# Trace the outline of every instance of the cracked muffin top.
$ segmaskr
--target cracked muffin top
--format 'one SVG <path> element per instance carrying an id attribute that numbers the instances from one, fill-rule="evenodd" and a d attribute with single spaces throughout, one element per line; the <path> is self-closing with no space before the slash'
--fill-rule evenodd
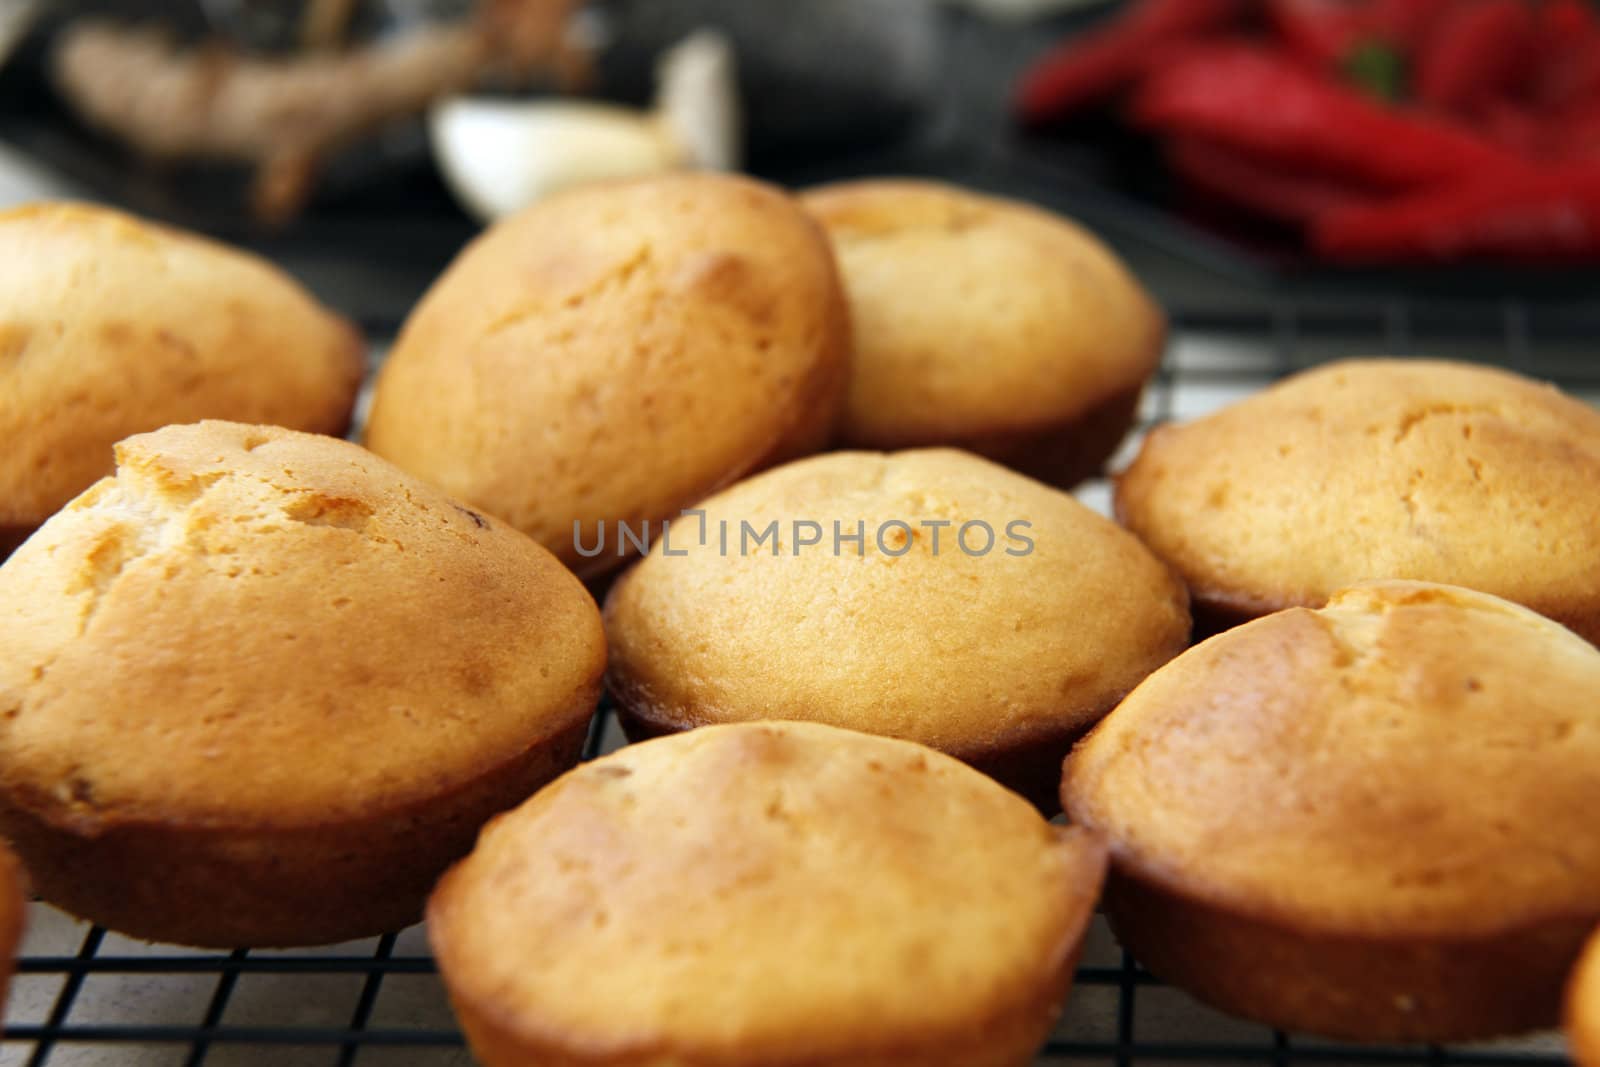
<path id="1" fill-rule="evenodd" d="M 763 465 L 819 448 L 830 433 L 843 399 L 849 340 L 843 295 L 825 237 L 791 197 L 765 184 L 721 174 L 680 174 L 589 185 L 549 198 L 491 228 L 461 254 L 410 316 L 378 380 L 366 442 L 376 453 L 528 533 L 582 573 L 598 573 L 624 562 L 613 550 L 588 559 L 575 552 L 575 522 L 583 524 L 584 545 L 595 544 L 599 524 L 655 522 Z"/>
<path id="2" fill-rule="evenodd" d="M 1118 868 L 1229 912 L 1313 933 L 1374 938 L 1489 937 L 1551 921 L 1600 921 L 1600 839 L 1594 813 L 1600 752 L 1600 652 L 1575 634 L 1520 606 L 1476 591 L 1423 583 L 1383 581 L 1341 592 L 1323 610 L 1290 609 L 1218 635 L 1188 651 L 1148 678 L 1075 750 L 1067 765 L 1062 799 L 1071 820 L 1106 835 Z"/>
<path id="3" fill-rule="evenodd" d="M 112 469 L 112 444 L 131 434 L 204 418 L 223 418 L 339 434 L 346 426 L 362 370 L 362 341 L 350 324 L 323 308 L 290 277 L 256 256 L 105 208 L 85 204 L 45 203 L 0 212 L 0 443 L 0 543 L 11 526 L 19 538 Z"/>
<path id="4" fill-rule="evenodd" d="M 487 1063 L 724 1064 L 1019 1063 L 1027 1056 L 998 1054 L 1018 1027 L 1038 1042 L 1054 1015 L 1104 872 L 1104 846 L 1083 831 L 1050 826 L 1025 801 L 952 759 L 916 745 L 816 724 L 782 722 L 707 727 L 631 746 L 574 770 L 486 828 L 475 851 L 444 878 L 429 903 L 430 938 L 476 1053 Z"/>
<path id="5" fill-rule="evenodd" d="M 1239 620 L 1293 605 L 1318 606 L 1339 589 L 1366 580 L 1401 578 L 1461 585 L 1503 596 L 1558 620 L 1593 641 L 1600 638 L 1600 412 L 1548 386 L 1499 370 L 1440 361 L 1363 359 L 1338 362 L 1304 373 L 1203 419 L 1155 430 L 1116 487 L 1117 516 L 1187 581 L 1197 610 Z"/>
<path id="6" fill-rule="evenodd" d="M 0 567 L 0 788 L 8 801 L 56 824 L 86 830 L 121 824 L 301 826 L 370 814 L 474 780 L 572 723 L 575 695 L 597 686 L 605 656 L 597 607 L 575 578 L 529 538 L 450 499 L 349 442 L 273 428 L 205 421 L 129 438 L 116 447 L 116 472 L 75 499 Z"/>

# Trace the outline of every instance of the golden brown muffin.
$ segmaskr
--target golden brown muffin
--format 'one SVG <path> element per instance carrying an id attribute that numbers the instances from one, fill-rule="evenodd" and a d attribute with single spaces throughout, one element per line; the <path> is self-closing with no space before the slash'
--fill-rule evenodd
<path id="1" fill-rule="evenodd" d="M 260 258 L 189 234 L 146 223 L 111 209 L 82 204 L 45 203 L 0 212 L 0 443 L 0 560 L 47 517 L 112 469 L 112 445 L 127 435 L 202 418 L 226 418 L 336 434 L 344 433 L 362 371 L 362 341 L 352 326 L 320 306 L 293 280 Z"/>
<path id="2" fill-rule="evenodd" d="M 1103 877 L 1105 847 L 1090 835 L 1048 825 L 1023 801 L 957 762 L 921 746 L 813 724 L 775 722 L 711 727 L 634 746 L 574 770 L 518 809 L 492 821 L 471 855 L 447 874 L 428 904 L 429 934 L 453 1003 L 475 1055 L 488 1067 L 536 1064 L 563 1067 L 1022 1067 L 1047 1036 L 1059 1011 Z"/>
<path id="3" fill-rule="evenodd" d="M 413 312 L 379 378 L 366 441 L 375 452 L 532 535 L 582 575 L 595 575 L 619 566 L 615 523 L 654 523 L 758 467 L 821 447 L 830 434 L 842 400 L 848 357 L 848 321 L 826 238 L 790 197 L 749 179 L 709 174 L 681 174 L 590 185 L 551 197 L 492 228 L 461 255 Z M 607 550 L 588 557 L 575 551 L 576 522 L 588 547 L 604 541 Z"/>
<path id="4" fill-rule="evenodd" d="M 1155 430 L 1116 487 L 1117 516 L 1185 579 L 1194 602 L 1197 630 L 1207 632 L 1290 606 L 1319 606 L 1337 589 L 1366 580 L 1401 578 L 1462 585 L 1511 599 L 1562 623 L 1595 642 L 1600 636 L 1600 412 L 1549 387 L 1500 370 L 1437 361 L 1368 359 L 1335 363 L 1300 375 L 1204 419 Z"/>
<path id="5" fill-rule="evenodd" d="M 347 442 L 277 429 L 207 421 L 131 438 L 117 445 L 117 469 L 46 523 L 0 570 L 0 833 L 14 842 L 41 896 L 75 913 L 137 937 L 214 946 L 319 943 L 378 933 L 416 921 L 434 878 L 467 850 L 486 818 L 519 802 L 576 761 L 603 674 L 604 646 L 598 611 L 577 580 L 529 538 L 461 505 Z"/>
<path id="6" fill-rule="evenodd" d="M 27 879 L 16 857 L 4 843 L 0 841 L 0 1005 L 4 1005 L 26 922 L 27 903 L 26 892 Z"/>
<path id="7" fill-rule="evenodd" d="M 975 451 L 1056 485 L 1069 486 L 1099 471 L 1134 421 L 1141 390 L 1158 365 L 1166 334 L 1163 314 L 1115 255 L 1078 224 L 1033 206 L 926 181 L 882 179 L 841 183 L 809 191 L 802 202 L 829 230 L 849 297 L 854 339 L 854 361 L 841 437 L 846 445 L 888 449 L 948 444 Z"/>
<path id="8" fill-rule="evenodd" d="M 716 722 L 773 719 L 812 720 L 923 743 L 967 761 L 1054 811 L 1062 761 L 1072 743 L 1149 673 L 1183 649 L 1190 631 L 1183 586 L 1131 536 L 1062 492 L 955 449 L 892 453 L 837 453 L 798 461 L 749 480 L 704 501 L 705 545 L 694 517 L 675 524 L 644 561 L 618 579 L 605 605 L 612 660 L 608 681 L 629 736 L 644 736 Z M 763 545 L 754 539 L 776 523 Z"/>
<path id="9" fill-rule="evenodd" d="M 1566 1008 L 1566 1024 L 1571 1054 L 1578 1067 L 1600 1067 L 1600 931 L 1590 938 L 1569 984 Z"/>
<path id="10" fill-rule="evenodd" d="M 1078 746 L 1067 764 L 1063 800 L 1071 820 L 1106 835 L 1114 858 L 1106 909 L 1120 938 L 1152 971 L 1222 1009 L 1283 1028 L 1360 1040 L 1463 1040 L 1553 1025 L 1564 981 L 1587 933 L 1600 919 L 1600 824 L 1594 820 L 1600 752 L 1600 652 L 1569 630 L 1507 601 L 1458 587 L 1387 581 L 1340 592 L 1324 610 L 1289 609 L 1207 640 L 1155 673 Z"/>

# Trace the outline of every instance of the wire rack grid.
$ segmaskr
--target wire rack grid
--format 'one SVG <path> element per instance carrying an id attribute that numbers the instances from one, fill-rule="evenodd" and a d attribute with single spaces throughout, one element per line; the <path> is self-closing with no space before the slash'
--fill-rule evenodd
<path id="1" fill-rule="evenodd" d="M 472 1062 L 455 1025 L 420 926 L 365 942 L 307 950 L 210 952 L 146 945 L 69 919 L 43 905 L 35 905 L 10 999 L 0 1061 L 6 1067 L 117 1067 L 317 1065 L 407 1067 L 458 1067 Z M 1242 397 L 1294 371 L 1337 357 L 1358 354 L 1437 355 L 1501 365 L 1550 381 L 1600 405 L 1600 353 L 1589 347 L 1600 334 L 1600 304 L 1538 305 L 1518 301 L 1428 304 L 1398 300 L 1309 306 L 1280 301 L 1254 310 L 1176 309 L 1172 344 L 1146 396 L 1140 427 L 1114 465 L 1127 459 L 1143 432 L 1162 421 L 1192 418 Z M 1040 1054 L 1039 1067 L 1092 1063 L 1120 1066 L 1181 1063 L 1524 1065 L 1565 1063 L 1560 1037 L 1551 1034 L 1470 1047 L 1357 1047 L 1286 1034 L 1221 1016 L 1158 982 L 1117 947 L 1102 922 L 1091 928 L 1075 988 L 1055 1034 Z M 622 743 L 608 709 L 601 709 L 584 750 L 588 758 Z M 1109 501 L 1109 485 L 1097 481 L 1080 489 L 1080 497 L 1103 510 Z"/>

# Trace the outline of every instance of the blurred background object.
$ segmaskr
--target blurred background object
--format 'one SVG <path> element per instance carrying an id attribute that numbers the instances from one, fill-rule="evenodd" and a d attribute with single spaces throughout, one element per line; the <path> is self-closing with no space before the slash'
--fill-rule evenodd
<path id="1" fill-rule="evenodd" d="M 870 174 L 937 177 L 1064 210 L 1103 233 L 1162 287 L 1211 292 L 1249 306 L 1270 286 L 1309 291 L 1584 294 L 1596 286 L 1590 164 L 1545 167 L 1554 129 L 1579 146 L 1595 61 L 1590 0 L 1509 0 L 1550 59 L 1530 65 L 1511 24 L 1500 0 L 725 0 L 47 0 L 0 75 L 0 140 L 86 194 L 253 247 L 288 266 L 366 322 L 393 323 L 481 222 L 572 181 L 670 166 L 736 166 L 791 187 Z M 702 30 L 726 42 L 663 83 L 663 56 Z M 1520 172 L 1487 163 L 1531 154 L 1541 162 Z M 1272 124 L 1295 113 L 1313 118 L 1298 128 Z M 1555 99 L 1568 119 L 1543 119 Z"/>
<path id="2" fill-rule="evenodd" d="M 1586 0 L 1135 0 L 1095 31 L 1068 39 L 1027 70 L 1017 85 L 1016 108 L 1022 121 L 1036 127 L 1110 116 L 1153 138 L 1170 171 L 1188 190 L 1258 222 L 1277 227 L 1312 257 L 1331 262 L 1600 261 L 1600 13 Z"/>
<path id="3" fill-rule="evenodd" d="M 444 177 L 464 207 L 485 222 L 525 207 L 546 194 L 580 182 L 638 175 L 682 168 L 736 170 L 741 156 L 740 113 L 733 48 L 725 36 L 714 30 L 698 30 L 663 54 L 658 64 L 658 89 L 653 107 L 648 111 L 618 105 L 566 99 L 521 101 L 489 97 L 453 96 L 434 105 L 429 117 L 430 142 Z"/>
<path id="4" fill-rule="evenodd" d="M 602 24 L 604 44 L 598 55 L 599 83 L 622 99 L 642 102 L 650 97 L 655 58 L 664 48 L 702 27 L 714 27 L 729 37 L 739 62 L 741 94 L 749 121 L 748 136 L 752 157 L 781 160 L 802 153 L 836 152 L 845 147 L 875 146 L 895 138 L 928 106 L 940 71 L 940 26 L 937 10 L 926 0 L 807 0 L 779 3 L 744 0 L 616 0 L 593 7 Z"/>
<path id="5" fill-rule="evenodd" d="M 0 8 L 0 64 L 2 66 L 13 50 L 20 42 L 42 10 L 42 0 L 15 0 L 10 5 Z"/>
<path id="6" fill-rule="evenodd" d="M 329 162 L 355 145 L 370 154 L 375 138 L 405 125 L 442 100 L 470 92 L 524 100 L 579 95 L 612 111 L 516 111 L 508 106 L 451 106 L 435 124 L 434 146 L 452 146 L 501 121 L 533 169 L 551 167 L 551 152 L 594 151 L 592 164 L 570 158 L 554 170 L 567 175 L 610 175 L 672 165 L 732 166 L 737 160 L 739 98 L 747 100 L 753 153 L 775 157 L 881 143 L 906 125 L 927 100 L 935 75 L 936 16 L 925 0 L 815 0 L 800 4 L 750 3 L 739 0 L 604 0 L 485 0 L 477 5 L 417 0 L 202 0 L 190 17 L 118 17 L 135 4 L 80 4 L 78 18 L 59 18 L 42 45 L 49 84 L 72 118 L 152 165 L 232 162 L 252 169 L 249 205 L 261 221 L 283 224 L 304 210 Z M 473 187 L 468 206 L 484 216 L 483 189 L 458 153 L 443 168 L 458 189 Z M 655 144 L 626 130 L 618 107 L 654 108 Z M 710 27 L 722 44 L 691 47 L 657 79 L 671 49 Z M 563 142 L 557 150 L 540 143 L 547 134 Z"/>
<path id="7" fill-rule="evenodd" d="M 807 0 L 801 3 L 696 0 L 47 0 L 38 16 L 18 25 L 16 58 L 0 70 L 0 139 L 86 192 L 143 214 L 255 247 L 314 281 L 325 278 L 361 318 L 393 321 L 471 233 L 476 225 L 575 181 L 674 167 L 747 168 L 762 176 L 793 183 L 876 169 L 928 171 L 942 167 L 932 152 L 954 129 L 941 104 L 952 97 L 939 65 L 950 33 L 950 13 L 934 0 Z"/>
<path id="8" fill-rule="evenodd" d="M 576 55 L 563 31 L 573 0 L 489 0 L 474 16 L 445 22 L 419 21 L 368 42 L 338 48 L 355 12 L 354 0 L 312 0 L 300 5 L 273 5 L 245 0 L 206 0 L 206 15 L 242 37 L 181 44 L 165 29 L 86 19 L 65 28 L 53 49 L 52 72 L 56 88 L 84 121 L 153 161 L 230 160 L 256 167 L 251 200 L 256 215 L 267 221 L 281 221 L 298 213 L 310 196 L 324 158 L 355 140 L 418 113 L 442 96 L 495 80 L 522 86 L 542 79 L 568 89 L 581 83 L 587 58 Z M 292 51 L 257 57 L 249 49 L 289 43 Z"/>
<path id="9" fill-rule="evenodd" d="M 945 0 L 950 4 L 968 9 L 975 13 L 992 19 L 1018 21 L 1106 5 L 1111 0 Z"/>

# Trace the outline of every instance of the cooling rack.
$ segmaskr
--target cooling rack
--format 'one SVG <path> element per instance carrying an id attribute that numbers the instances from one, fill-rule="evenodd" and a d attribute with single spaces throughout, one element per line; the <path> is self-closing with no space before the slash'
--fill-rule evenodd
<path id="1" fill-rule="evenodd" d="M 0 1062 L 8 1067 L 93 1067 L 339 1065 L 395 1067 L 456 1067 L 470 1063 L 419 927 L 351 945 L 296 951 L 202 952 L 133 942 L 36 906 L 13 988 Z M 1556 383 L 1592 403 L 1600 404 L 1600 302 L 1374 299 L 1368 296 L 1301 303 L 1266 298 L 1259 306 L 1175 305 L 1173 341 L 1145 400 L 1140 431 L 1165 420 L 1191 418 L 1240 398 L 1293 371 L 1341 356 L 1361 354 L 1436 355 L 1501 365 Z M 1091 1063 L 1124 1067 L 1177 1063 L 1523 1065 L 1565 1063 L 1560 1037 L 1549 1035 L 1467 1047 L 1357 1047 L 1286 1034 L 1223 1017 L 1158 982 L 1118 949 L 1099 922 L 1090 932 L 1078 978 L 1060 1025 L 1038 1060 L 1039 1067 Z M 589 757 L 622 741 L 611 715 L 602 708 L 584 750 Z M 1079 491 L 1084 500 L 1103 509 L 1110 493 L 1102 481 Z"/>

